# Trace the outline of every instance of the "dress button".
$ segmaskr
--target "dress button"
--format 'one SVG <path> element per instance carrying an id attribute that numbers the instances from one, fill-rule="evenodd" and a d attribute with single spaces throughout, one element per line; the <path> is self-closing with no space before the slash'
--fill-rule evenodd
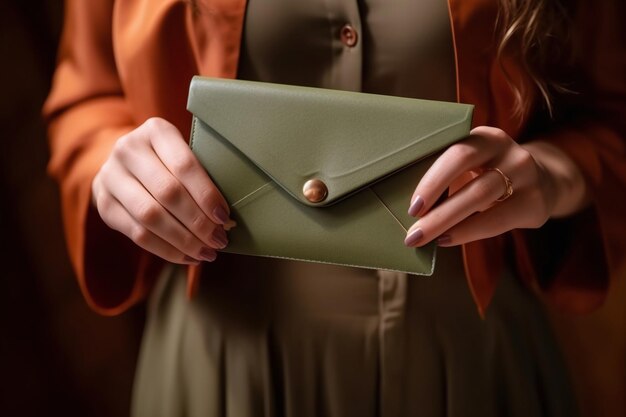
<path id="1" fill-rule="evenodd" d="M 341 28 L 340 35 L 341 40 L 343 44 L 349 47 L 354 47 L 358 40 L 358 36 L 357 32 L 350 24 L 346 24 Z"/>

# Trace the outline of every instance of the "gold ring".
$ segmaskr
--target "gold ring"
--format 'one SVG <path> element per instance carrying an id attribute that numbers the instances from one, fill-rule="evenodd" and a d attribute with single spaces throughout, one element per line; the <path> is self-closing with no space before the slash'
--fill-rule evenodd
<path id="1" fill-rule="evenodd" d="M 497 200 L 496 198 L 496 202 L 500 202 L 504 201 L 510 197 L 513 193 L 513 184 L 509 177 L 504 174 L 500 169 L 496 168 L 486 168 L 483 172 L 490 171 L 494 171 L 498 173 L 502 178 L 505 184 L 506 189 L 502 196 L 500 196 Z"/>

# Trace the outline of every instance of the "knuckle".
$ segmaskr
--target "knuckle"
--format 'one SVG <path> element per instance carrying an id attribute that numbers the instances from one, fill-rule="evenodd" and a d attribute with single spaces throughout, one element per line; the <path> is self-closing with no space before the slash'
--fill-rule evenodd
<path id="1" fill-rule="evenodd" d="M 151 235 L 150 231 L 146 228 L 141 226 L 135 226 L 131 232 L 130 236 L 131 240 L 139 246 L 144 248 L 148 246 L 150 242 L 152 233 Z"/>
<path id="2" fill-rule="evenodd" d="M 217 189 L 211 185 L 205 187 L 202 191 L 199 197 L 199 202 L 200 206 L 206 208 L 210 208 L 214 206 L 217 202 L 219 197 Z"/>
<path id="3" fill-rule="evenodd" d="M 492 128 L 491 133 L 494 139 L 498 140 L 499 141 L 507 141 L 507 143 L 510 139 L 509 135 L 503 130 L 499 128 Z"/>
<path id="4" fill-rule="evenodd" d="M 93 183 L 94 187 L 95 185 L 101 186 L 105 184 L 106 182 L 107 177 L 109 176 L 113 169 L 112 168 L 112 164 L 111 159 L 107 159 L 103 164 L 98 172 L 94 178 Z"/>
<path id="5" fill-rule="evenodd" d="M 471 159 L 475 157 L 477 153 L 477 149 L 473 146 L 466 143 L 460 142 L 462 143 L 457 143 L 451 146 L 446 152 L 451 159 L 458 160 L 466 160 Z"/>
<path id="6" fill-rule="evenodd" d="M 115 143 L 112 149 L 112 155 L 119 159 L 123 158 L 132 148 L 132 140 L 130 135 L 126 135 L 119 138 Z"/>
<path id="7" fill-rule="evenodd" d="M 485 145 L 491 147 L 495 150 L 497 149 L 501 150 L 505 149 L 509 146 L 514 142 L 508 133 L 501 129 L 496 127 L 490 126 L 480 126 L 472 130 L 472 133 L 479 138 L 476 143 L 478 144 Z"/>
<path id="8" fill-rule="evenodd" d="M 143 136 L 134 134 L 132 132 L 121 137 L 117 140 L 113 146 L 111 154 L 113 158 L 123 162 L 128 160 L 129 156 L 136 153 L 141 146 L 141 141 L 143 138 Z"/>
<path id="9" fill-rule="evenodd" d="M 476 129 L 476 133 L 477 133 L 484 138 L 488 140 L 499 142 L 506 141 L 510 141 L 510 136 L 503 130 L 499 128 L 491 126 L 482 126 Z"/>
<path id="10" fill-rule="evenodd" d="M 177 181 L 171 179 L 163 180 L 159 188 L 158 195 L 158 200 L 162 202 L 167 205 L 173 204 L 180 200 L 180 199 L 183 194 L 183 186 Z"/>
<path id="11" fill-rule="evenodd" d="M 155 203 L 146 202 L 137 209 L 136 217 L 139 222 L 143 224 L 148 226 L 156 224 L 160 218 L 161 214 L 161 210 L 160 206 Z"/>
<path id="12" fill-rule="evenodd" d="M 185 233 L 181 238 L 181 248 L 183 252 L 190 254 L 197 253 L 202 249 L 198 243 L 197 239 L 190 233 Z"/>
<path id="13" fill-rule="evenodd" d="M 96 207 L 99 213 L 103 216 L 110 212 L 112 208 L 113 199 L 108 193 L 104 192 L 100 192 L 96 197 Z"/>
<path id="14" fill-rule="evenodd" d="M 193 156 L 189 154 L 182 154 L 177 157 L 173 159 L 171 168 L 176 174 L 181 175 L 185 175 L 193 171 L 196 166 L 196 162 Z"/>
<path id="15" fill-rule="evenodd" d="M 169 125 L 169 123 L 163 119 L 159 117 L 150 117 L 143 123 L 143 127 L 148 130 L 152 131 L 156 131 L 161 130 L 165 127 Z"/>
<path id="16" fill-rule="evenodd" d="M 523 172 L 527 174 L 534 175 L 537 173 L 536 164 L 535 160 L 531 153 L 525 150 L 521 150 L 516 157 L 513 163 L 515 169 L 519 171 L 519 172 Z"/>
<path id="17" fill-rule="evenodd" d="M 214 226 L 212 222 L 208 219 L 204 213 L 199 213 L 194 216 L 191 222 L 191 228 L 201 233 L 211 233 Z"/>

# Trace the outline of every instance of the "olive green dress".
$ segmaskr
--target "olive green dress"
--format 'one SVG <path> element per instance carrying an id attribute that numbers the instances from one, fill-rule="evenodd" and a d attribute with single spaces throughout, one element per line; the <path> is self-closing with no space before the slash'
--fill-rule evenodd
<path id="1" fill-rule="evenodd" d="M 435 274 L 431 277 L 291 261 L 223 254 L 214 263 L 206 264 L 198 296 L 190 302 L 185 296 L 185 270 L 172 265 L 163 273 L 151 297 L 133 397 L 133 415 L 151 417 L 338 416 L 355 417 L 386 416 L 576 416 L 566 372 L 540 304 L 510 273 L 505 273 L 484 321 L 478 315 L 464 276 L 460 250 L 439 248 Z M 447 5 L 444 0 L 249 0 L 240 61 L 239 78 L 442 100 L 456 101 L 454 59 Z"/>

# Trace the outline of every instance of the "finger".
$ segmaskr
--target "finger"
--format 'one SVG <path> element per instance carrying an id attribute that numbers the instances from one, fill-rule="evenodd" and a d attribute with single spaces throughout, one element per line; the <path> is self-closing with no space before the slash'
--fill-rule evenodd
<path id="1" fill-rule="evenodd" d="M 137 222 L 115 198 L 108 193 L 104 192 L 99 194 L 96 200 L 96 206 L 103 220 L 110 228 L 120 232 L 128 237 L 137 245 L 147 251 L 154 254 L 159 257 L 173 263 L 194 265 L 199 263 L 200 261 L 189 256 L 174 247 Z"/>
<path id="2" fill-rule="evenodd" d="M 223 225 L 229 222 L 230 211 L 227 203 L 195 156 L 178 130 L 171 124 L 161 119 L 151 119 L 150 130 L 161 132 L 150 136 L 151 142 L 155 152 L 168 170 L 182 183 L 200 208 L 214 223 Z"/>
<path id="3" fill-rule="evenodd" d="M 466 139 L 449 147 L 433 164 L 419 182 L 412 196 L 409 211 L 409 215 L 417 216 L 425 214 L 453 182 L 463 174 L 482 166 L 493 160 L 494 167 L 505 148 L 511 144 L 512 139 L 500 129 L 482 126 L 472 130 L 470 136 Z"/>
<path id="4" fill-rule="evenodd" d="M 547 214 L 542 217 L 541 213 L 537 212 L 532 205 L 531 200 L 518 194 L 513 196 L 505 201 L 497 204 L 485 211 L 476 214 L 467 218 L 442 234 L 437 240 L 437 244 L 445 247 L 463 244 L 474 241 L 488 238 L 496 236 L 518 228 L 536 228 L 541 226 L 548 218 Z"/>
<path id="5" fill-rule="evenodd" d="M 110 172 L 103 177 L 104 185 L 113 197 L 117 199 L 131 216 L 141 225 L 179 250 L 192 258 L 213 261 L 216 255 L 214 248 L 207 246 L 181 224 L 151 196 L 145 188 L 116 161 L 111 161 Z"/>
<path id="6" fill-rule="evenodd" d="M 132 153 L 132 161 L 125 165 L 130 172 L 165 209 L 199 239 L 207 245 L 220 249 L 224 248 L 229 242 L 222 226 L 217 226 L 198 205 L 180 181 L 161 163 L 153 149 L 148 149 L 144 152 L 138 152 Z"/>
<path id="7" fill-rule="evenodd" d="M 494 171 L 487 171 L 467 184 L 421 218 L 409 229 L 405 243 L 409 246 L 422 246 L 428 243 L 463 221 L 475 213 L 487 210 L 506 190 L 506 186 L 503 182 L 500 174 Z"/>

